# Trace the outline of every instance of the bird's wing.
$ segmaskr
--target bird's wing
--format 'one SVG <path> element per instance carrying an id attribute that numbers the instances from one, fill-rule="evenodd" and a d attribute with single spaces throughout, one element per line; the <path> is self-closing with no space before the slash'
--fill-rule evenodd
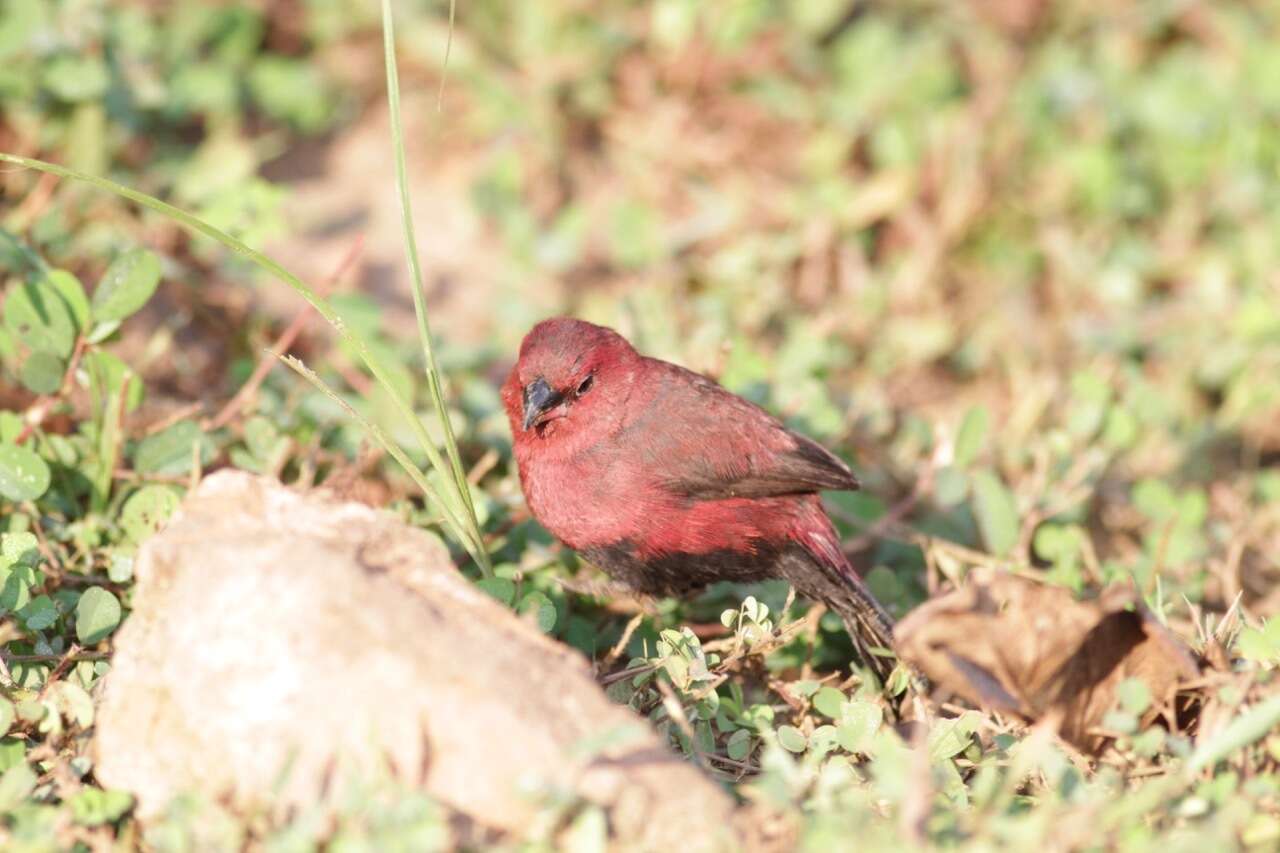
<path id="1" fill-rule="evenodd" d="M 817 443 L 786 428 L 782 423 L 757 406 L 733 394 L 706 377 L 664 362 L 652 362 L 659 391 L 640 422 L 633 423 L 622 438 L 637 445 L 655 478 L 668 490 L 704 501 L 733 497 L 763 497 L 831 490 L 855 490 L 860 485 L 848 465 Z"/>

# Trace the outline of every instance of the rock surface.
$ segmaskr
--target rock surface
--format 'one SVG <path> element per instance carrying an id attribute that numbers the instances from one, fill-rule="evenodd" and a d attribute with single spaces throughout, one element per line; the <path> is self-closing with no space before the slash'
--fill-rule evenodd
<path id="1" fill-rule="evenodd" d="M 362 505 L 327 502 L 239 472 L 221 472 L 206 478 L 162 532 L 141 548 L 132 614 L 118 635 L 112 671 L 106 681 L 95 738 L 97 776 L 104 785 L 134 792 L 142 818 L 158 815 L 175 795 L 192 790 L 246 808 L 282 809 L 321 800 L 335 766 L 359 768 L 389 761 L 400 778 L 418 782 L 440 801 L 483 826 L 505 831 L 525 828 L 538 806 L 528 791 L 569 789 L 607 809 L 614 839 L 633 849 L 715 849 L 732 846 L 733 802 L 718 786 L 668 750 L 638 717 L 607 699 L 579 656 L 543 636 L 459 576 L 439 540 Z"/>

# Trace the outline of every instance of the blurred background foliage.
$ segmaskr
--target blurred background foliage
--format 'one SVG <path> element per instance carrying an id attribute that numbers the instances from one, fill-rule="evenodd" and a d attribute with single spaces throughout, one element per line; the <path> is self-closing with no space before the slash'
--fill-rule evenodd
<path id="1" fill-rule="evenodd" d="M 553 311 L 613 324 L 645 351 L 707 372 L 852 460 L 866 489 L 828 501 L 874 590 L 900 615 L 975 562 L 1027 566 L 1075 590 L 1133 580 L 1159 615 L 1191 638 L 1202 615 L 1242 607 L 1248 658 L 1272 671 L 1279 656 L 1280 541 L 1280 7 L 1270 2 L 971 0 L 965 2 L 460 0 L 451 34 L 447 2 L 397 4 L 412 170 L 440 358 L 499 575 L 485 587 L 585 653 L 600 656 L 621 637 L 625 620 L 525 514 L 495 388 L 527 327 Z M 256 246 L 266 246 L 317 284 L 357 253 L 332 286 L 342 316 L 366 332 L 419 406 L 427 406 L 397 234 L 380 210 L 393 208 L 376 4 L 346 0 L 211 1 L 0 0 L 0 150 L 62 162 L 168 199 Z M 244 264 L 162 220 L 88 188 L 10 169 L 0 172 L 0 254 L 7 320 L 19 288 L 61 269 L 89 283 L 142 243 L 159 257 L 164 281 L 136 319 L 103 329 L 78 321 L 103 378 L 57 389 L 72 356 L 0 331 L 0 410 L 59 413 L 84 440 L 41 443 L 40 453 L 69 469 L 85 464 L 94 488 L 62 483 L 0 524 L 16 536 L 44 521 L 69 566 L 129 600 L 127 562 L 146 528 L 127 507 L 144 486 L 178 496 L 191 475 L 193 439 L 201 466 L 232 464 L 306 483 L 332 478 L 421 522 L 435 518 L 390 462 L 361 451 L 362 435 L 331 402 L 277 370 L 236 417 L 215 417 L 298 308 Z M 395 435 L 406 431 L 362 369 L 313 322 L 296 344 L 304 359 Z M 665 629 L 711 623 L 745 591 L 713 588 L 699 603 L 657 602 L 625 650 L 629 658 L 652 658 Z M 845 668 L 849 648 L 828 616 L 818 639 L 771 648 L 766 665 L 781 674 Z M 75 600 L 54 598 L 10 651 L 60 653 L 74 631 Z M 836 826 L 842 787 L 809 789 L 775 761 L 774 799 L 813 797 L 815 839 Z M 1212 830 L 1236 838 L 1263 815 L 1259 839 L 1280 839 L 1274 774 L 1251 810 Z M 787 590 L 768 585 L 752 591 L 779 614 Z M 130 401 L 116 425 L 100 395 Z M 147 499 L 162 516 L 176 500 L 153 492 Z M 0 438 L 12 441 L 22 424 L 0 418 Z"/>

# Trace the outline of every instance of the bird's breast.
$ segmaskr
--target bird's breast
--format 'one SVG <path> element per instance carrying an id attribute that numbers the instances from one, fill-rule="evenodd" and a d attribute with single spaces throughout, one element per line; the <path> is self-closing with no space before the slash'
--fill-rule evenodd
<path id="1" fill-rule="evenodd" d="M 521 461 L 521 481 L 527 504 L 535 517 L 551 533 L 571 547 L 581 549 L 620 538 L 644 525 L 646 516 L 661 512 L 661 494 L 645 487 L 640 477 L 623 467 L 619 461 L 591 454 L 582 459 L 548 461 L 535 458 Z"/>

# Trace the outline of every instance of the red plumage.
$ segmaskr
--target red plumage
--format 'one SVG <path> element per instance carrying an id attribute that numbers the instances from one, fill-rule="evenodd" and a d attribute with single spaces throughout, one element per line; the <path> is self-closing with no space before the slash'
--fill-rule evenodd
<path id="1" fill-rule="evenodd" d="M 668 362 L 642 356 L 613 330 L 574 319 L 556 318 L 539 323 L 524 337 L 518 361 L 502 389 L 524 493 L 533 514 L 552 534 L 615 577 L 650 595 L 684 594 L 718 580 L 745 582 L 780 576 L 792 583 L 801 594 L 823 601 L 842 616 L 865 661 L 883 676 L 892 668 L 892 658 L 869 654 L 869 647 L 892 648 L 892 621 L 843 556 L 836 533 L 822 506 L 818 491 L 855 489 L 859 486 L 849 467 L 818 444 L 785 428 L 777 419 L 709 379 Z"/>

